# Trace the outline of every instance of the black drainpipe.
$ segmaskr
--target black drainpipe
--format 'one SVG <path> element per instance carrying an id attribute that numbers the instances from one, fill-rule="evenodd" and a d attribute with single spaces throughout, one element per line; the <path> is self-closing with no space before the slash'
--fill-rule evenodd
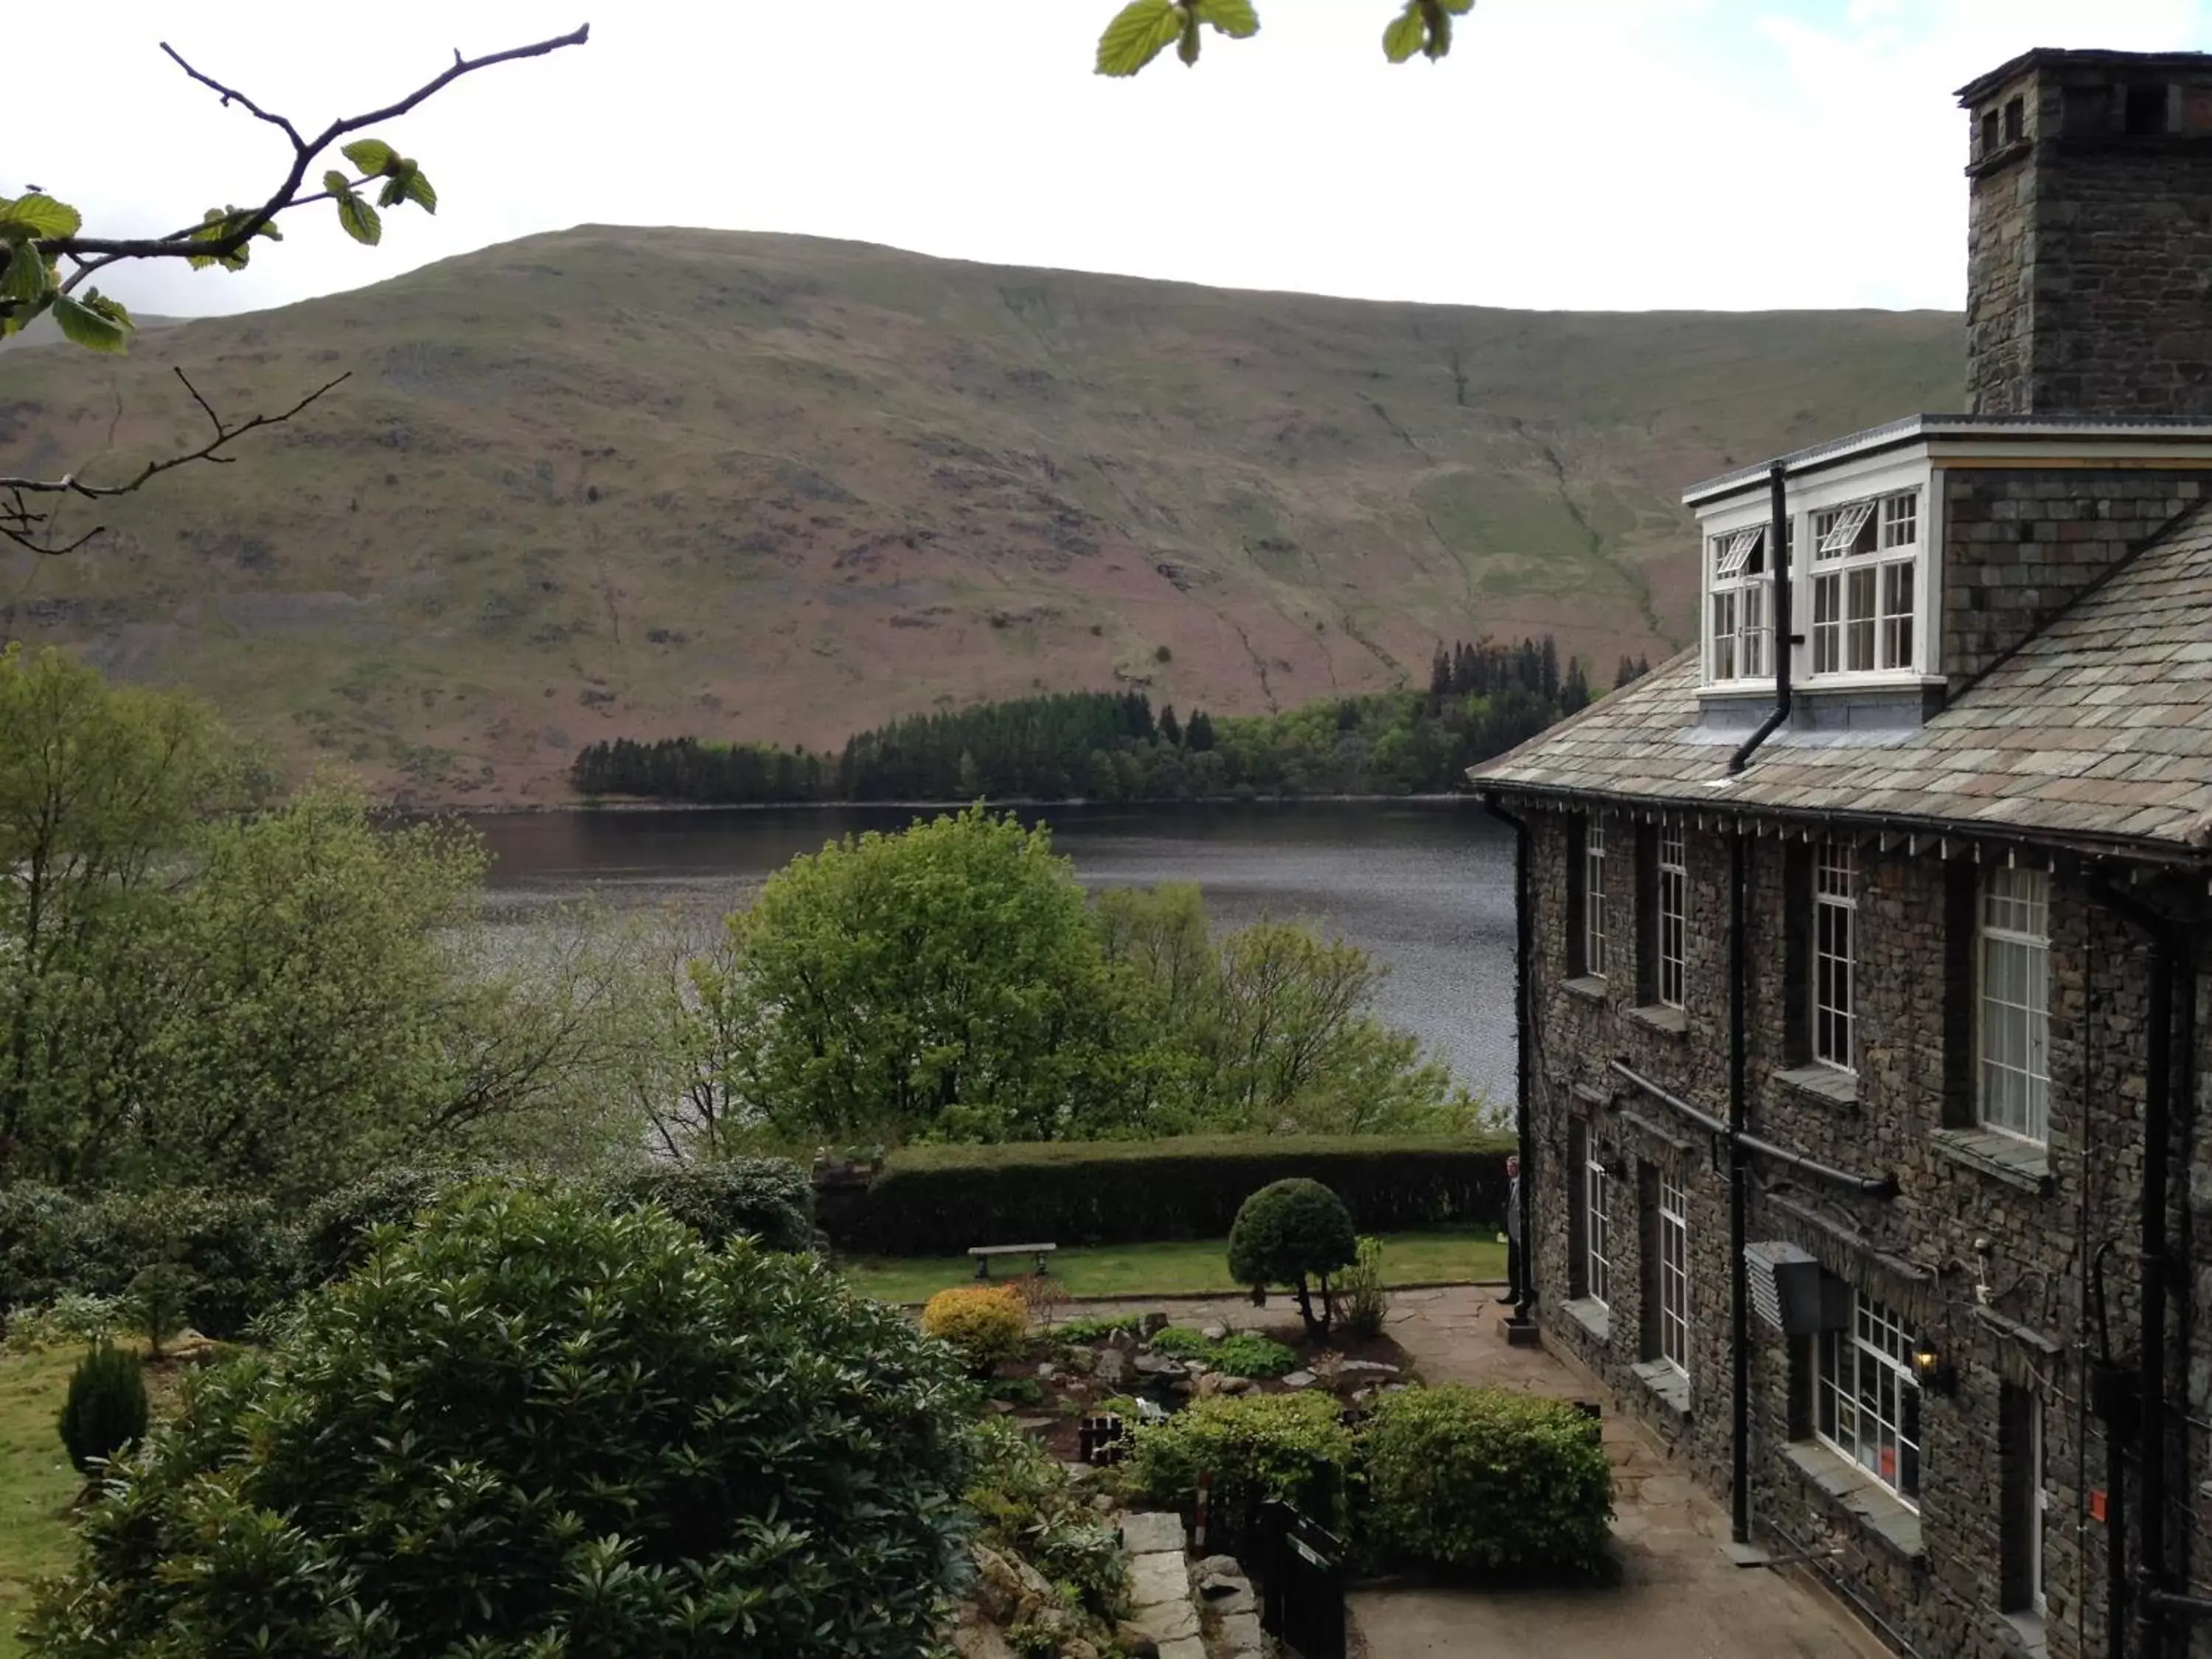
<path id="1" fill-rule="evenodd" d="M 1531 1123 L 1532 1066 L 1534 1062 L 1531 1008 L 1534 936 L 1530 889 L 1530 832 L 1527 821 L 1491 799 L 1485 799 L 1487 811 L 1515 831 L 1516 973 L 1514 998 L 1516 1033 L 1516 1129 L 1520 1159 L 1518 1280 L 1511 1287 L 1516 1299 L 1509 1320 L 1515 1324 L 1525 1324 L 1530 1317 L 1534 1296 L 1534 1243 L 1531 1196 L 1536 1164 Z"/>
<path id="2" fill-rule="evenodd" d="M 2092 890 L 2099 902 L 2142 930 L 2151 942 L 2145 1082 L 2143 1165 L 2138 1258 L 2142 1304 L 2136 1436 L 2141 1467 L 2135 1624 L 2138 1659 L 2161 1659 L 2167 1648 L 2167 1620 L 2206 1617 L 2212 1605 L 2170 1590 L 2165 1539 L 2166 1488 L 2166 1322 L 2171 1264 L 2168 1240 L 2169 1147 L 2177 1101 L 2185 1113 L 2194 1073 L 2194 1053 L 2185 1054 L 2178 1077 L 2173 1062 L 2176 981 L 2187 996 L 2180 1027 L 2194 1048 L 2195 969 L 2189 939 L 2179 921 L 2100 881 Z"/>
<path id="3" fill-rule="evenodd" d="M 1773 647 L 1776 704 L 1763 723 L 1731 756 L 1727 770 L 1732 775 L 1741 772 L 1756 750 L 1788 719 L 1790 711 L 1792 656 L 1796 640 L 1792 631 L 1792 605 L 1784 465 L 1778 461 L 1770 467 L 1771 515 L 1767 535 L 1769 563 L 1773 572 Z"/>

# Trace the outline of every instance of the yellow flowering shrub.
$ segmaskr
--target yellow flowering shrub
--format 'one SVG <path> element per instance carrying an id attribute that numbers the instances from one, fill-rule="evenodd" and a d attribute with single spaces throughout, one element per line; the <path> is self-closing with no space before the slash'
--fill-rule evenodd
<path id="1" fill-rule="evenodd" d="M 1000 1360 L 1019 1356 L 1027 1335 L 1028 1311 L 1020 1291 L 1011 1284 L 991 1287 L 963 1287 L 943 1291 L 932 1297 L 924 1308 L 921 1323 L 926 1333 L 947 1341 L 963 1353 L 974 1370 L 983 1372 Z"/>

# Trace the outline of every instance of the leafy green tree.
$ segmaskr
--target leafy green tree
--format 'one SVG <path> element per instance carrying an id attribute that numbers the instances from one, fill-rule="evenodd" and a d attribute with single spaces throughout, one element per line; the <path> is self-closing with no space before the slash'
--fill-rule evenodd
<path id="1" fill-rule="evenodd" d="M 244 269 L 258 240 L 282 240 L 279 216 L 301 206 L 328 200 L 348 235 L 371 246 L 381 240 L 381 210 L 410 204 L 434 214 L 438 195 L 418 164 L 382 137 L 356 136 L 402 117 L 457 79 L 488 67 L 585 43 L 587 26 L 560 37 L 469 60 L 456 51 L 453 64 L 410 94 L 360 116 L 338 118 L 311 137 L 289 118 L 195 68 L 166 42 L 161 48 L 186 76 L 280 133 L 291 150 L 281 179 L 258 206 L 210 208 L 195 222 L 160 237 L 120 238 L 88 234 L 80 210 L 32 185 L 15 196 L 0 195 L 0 338 L 49 313 L 66 339 L 97 352 L 122 352 L 134 324 L 126 308 L 89 280 L 118 264 L 182 259 L 192 268 Z M 179 370 L 175 371 L 211 423 L 214 435 L 198 448 L 153 460 L 115 483 L 96 483 L 72 473 L 60 477 L 0 477 L 0 538 L 45 555 L 71 552 L 100 532 L 98 525 L 62 541 L 54 525 L 59 506 L 71 501 L 97 501 L 135 491 L 163 472 L 198 461 L 228 459 L 220 453 L 247 433 L 290 419 L 347 378 L 342 374 L 280 413 L 226 422 Z M 309 176 L 335 153 L 347 166 L 323 167 L 317 189 Z"/>
<path id="2" fill-rule="evenodd" d="M 393 1659 L 404 1655 L 571 1656 L 575 1659 L 682 1659 L 709 1652 L 795 1659 L 924 1659 L 965 1562 L 961 1496 L 971 1471 L 966 1393 L 945 1353 L 897 1310 L 863 1301 L 812 1256 L 763 1253 L 741 1240 L 718 1250 L 657 1209 L 612 1215 L 595 1201 L 556 1192 L 478 1191 L 447 1204 L 409 1237 L 392 1236 L 353 1277 L 310 1294 L 268 1351 L 207 1374 L 84 1519 L 76 1569 L 44 1589 L 26 1634 L 43 1659 L 228 1659 L 234 1655 Z"/>
<path id="3" fill-rule="evenodd" d="M 587 956 L 562 978 L 495 963 L 474 913 L 484 854 L 473 836 L 441 826 L 380 829 L 359 793 L 325 781 L 279 805 L 201 707 L 176 696 L 114 686 L 58 652 L 0 653 L 0 1176 L 77 1188 L 193 1182 L 298 1201 L 389 1155 L 465 1148 L 517 1123 L 580 1113 L 580 1092 L 605 1117 L 598 1057 L 614 1012 L 598 964 Z"/>
<path id="4" fill-rule="evenodd" d="M 1275 1182 L 1252 1194 L 1240 1208 L 1231 1227 L 1227 1255 L 1231 1277 L 1259 1292 L 1272 1285 L 1291 1286 L 1310 1337 L 1327 1335 L 1333 1318 L 1329 1276 L 1357 1261 L 1358 1244 L 1352 1218 L 1342 1200 L 1328 1188 L 1311 1179 L 1297 1177 Z M 1318 1290 L 1320 1311 L 1316 1314 L 1314 1291 Z"/>
<path id="5" fill-rule="evenodd" d="M 727 957 L 700 973 L 701 1008 L 726 1045 L 714 1063 L 724 1092 L 738 1112 L 798 1139 L 1042 1139 L 1109 1133 L 1141 1121 L 1149 1101 L 1153 1058 L 1148 1036 L 1121 1015 L 1133 1000 L 1125 978 L 1107 963 L 1068 861 L 1052 854 L 1049 832 L 974 808 L 891 835 L 871 833 L 797 860 L 769 882 L 754 907 L 731 918 Z"/>
<path id="6" fill-rule="evenodd" d="M 1099 74 L 1122 77 L 1137 74 L 1171 45 L 1185 66 L 1195 65 L 1200 52 L 1203 28 L 1235 39 L 1249 39 L 1258 32 L 1261 23 L 1252 0 L 1130 0 L 1107 26 L 1098 42 L 1097 68 Z M 1419 54 L 1436 61 L 1449 53 L 1452 41 L 1452 19 L 1471 11 L 1474 0 L 1405 0 L 1402 8 L 1382 31 L 1384 56 L 1394 64 Z"/>

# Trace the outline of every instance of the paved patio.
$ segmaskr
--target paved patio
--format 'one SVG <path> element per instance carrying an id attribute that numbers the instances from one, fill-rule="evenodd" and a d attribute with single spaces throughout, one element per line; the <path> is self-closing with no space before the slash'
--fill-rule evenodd
<path id="1" fill-rule="evenodd" d="M 1498 1336 L 1495 1286 L 1395 1291 L 1390 1330 L 1430 1382 L 1463 1382 L 1559 1397 L 1600 1400 L 1604 1407 L 1603 1440 L 1615 1469 L 1617 1585 L 1504 1592 L 1384 1588 L 1354 1595 L 1352 1618 L 1372 1659 L 1613 1659 L 1632 1647 L 1638 1659 L 1885 1659 L 1886 1650 L 1842 1608 L 1793 1572 L 1738 1568 L 1727 1558 L 1728 1518 L 1615 1403 L 1607 1390 L 1547 1350 L 1509 1347 Z M 1220 1322 L 1233 1328 L 1281 1320 L 1280 1308 L 1260 1311 L 1239 1297 L 1217 1301 L 1128 1303 L 1127 1308 L 1166 1307 L 1179 1325 Z"/>

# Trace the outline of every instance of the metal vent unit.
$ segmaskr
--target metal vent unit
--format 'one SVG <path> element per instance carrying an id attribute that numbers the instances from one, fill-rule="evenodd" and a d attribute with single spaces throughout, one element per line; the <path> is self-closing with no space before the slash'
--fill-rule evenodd
<path id="1" fill-rule="evenodd" d="M 1788 1336 L 1815 1334 L 1824 1330 L 1843 1328 L 1850 1322 L 1849 1286 L 1823 1273 L 1817 1260 L 1803 1249 L 1784 1241 L 1747 1243 L 1745 1252 L 1751 1301 L 1759 1318 L 1772 1328 Z"/>

